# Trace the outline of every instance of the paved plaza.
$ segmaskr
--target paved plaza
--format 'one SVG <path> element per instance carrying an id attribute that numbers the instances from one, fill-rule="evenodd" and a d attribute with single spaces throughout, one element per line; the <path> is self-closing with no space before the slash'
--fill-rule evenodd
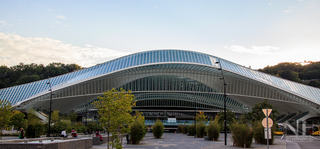
<path id="1" fill-rule="evenodd" d="M 228 139 L 227 146 L 224 145 L 224 135 L 222 132 L 220 135 L 219 141 L 205 141 L 204 138 L 195 138 L 192 136 L 188 136 L 184 134 L 178 133 L 164 133 L 162 139 L 154 139 L 152 133 L 147 133 L 143 140 L 141 141 L 139 145 L 128 145 L 124 137 L 123 147 L 127 149 L 160 149 L 164 148 L 169 149 L 211 149 L 215 148 L 218 149 L 232 149 L 239 148 L 232 145 L 232 141 L 229 133 Z M 312 142 L 299 142 L 299 143 L 283 140 L 281 140 L 279 136 L 276 136 L 274 145 L 270 145 L 269 149 L 303 149 L 318 148 L 320 144 L 320 138 L 318 138 Z M 265 149 L 268 147 L 264 145 L 253 143 L 252 148 L 259 149 Z M 105 144 L 101 145 L 94 145 L 91 149 L 100 149 L 105 148 L 108 146 Z"/>

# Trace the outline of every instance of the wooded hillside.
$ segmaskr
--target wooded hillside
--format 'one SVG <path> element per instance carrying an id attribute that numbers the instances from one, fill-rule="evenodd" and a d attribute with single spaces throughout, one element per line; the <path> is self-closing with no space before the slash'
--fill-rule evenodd
<path id="1" fill-rule="evenodd" d="M 294 63 L 284 62 L 274 66 L 268 66 L 262 69 L 257 70 L 259 71 L 273 75 L 286 79 L 297 82 L 320 88 L 320 61 L 318 62 L 309 62 L 304 65 L 300 63 Z"/>
<path id="2" fill-rule="evenodd" d="M 35 63 L 28 64 L 20 63 L 19 65 L 8 67 L 4 65 L 0 66 L 0 89 L 17 85 L 23 84 L 40 80 L 45 79 L 56 76 L 82 69 L 82 67 L 76 64 L 68 64 L 66 65 L 62 63 L 51 63 L 46 66 L 42 64 L 33 64 Z"/>

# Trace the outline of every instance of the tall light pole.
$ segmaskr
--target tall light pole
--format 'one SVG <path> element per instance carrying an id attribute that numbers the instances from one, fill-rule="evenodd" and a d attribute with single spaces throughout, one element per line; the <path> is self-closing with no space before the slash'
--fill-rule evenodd
<path id="1" fill-rule="evenodd" d="M 47 84 L 49 84 L 50 90 L 49 88 L 50 94 L 50 102 L 49 115 L 48 130 L 48 137 L 50 137 L 51 129 L 51 120 L 52 106 L 53 101 L 52 100 L 52 94 L 53 96 L 52 91 L 50 80 L 49 76 L 48 78 L 48 80 Z"/>
<path id="2" fill-rule="evenodd" d="M 220 70 L 222 75 L 222 77 L 218 79 L 222 79 L 224 84 L 223 85 L 224 89 L 223 87 L 224 96 L 223 94 L 224 98 L 224 121 L 225 137 L 225 145 L 227 145 L 227 123 L 226 108 L 226 95 L 227 97 L 226 91 L 226 87 L 227 83 L 226 83 L 223 71 L 220 60 L 215 63 L 218 64 L 219 64 L 220 68 L 217 70 Z"/>
<path id="3" fill-rule="evenodd" d="M 85 114 L 86 117 L 85 126 L 87 126 L 87 103 L 86 94 L 84 94 L 85 101 L 86 111 L 86 116 Z"/>
<path id="4" fill-rule="evenodd" d="M 197 108 L 196 103 L 196 99 L 194 95 L 193 99 L 194 97 L 194 104 L 195 106 L 194 111 L 195 115 L 194 120 L 195 130 L 195 134 L 194 137 L 197 138 L 197 134 L 196 133 L 197 133 L 196 128 L 196 110 Z"/>

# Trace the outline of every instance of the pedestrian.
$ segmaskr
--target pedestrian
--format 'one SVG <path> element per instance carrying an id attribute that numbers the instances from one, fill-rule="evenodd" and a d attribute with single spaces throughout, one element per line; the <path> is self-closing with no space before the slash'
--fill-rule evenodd
<path id="1" fill-rule="evenodd" d="M 96 137 L 100 137 L 100 141 L 103 141 L 103 137 L 100 135 L 99 130 L 96 130 Z"/>
<path id="2" fill-rule="evenodd" d="M 19 139 L 24 139 L 24 129 L 22 127 L 20 130 Z"/>
<path id="3" fill-rule="evenodd" d="M 62 129 L 64 130 L 61 132 L 61 137 L 67 137 L 66 129 Z"/>
<path id="4" fill-rule="evenodd" d="M 73 127 L 72 129 L 71 134 L 72 137 L 76 138 L 77 136 L 76 129 L 75 131 Z"/>

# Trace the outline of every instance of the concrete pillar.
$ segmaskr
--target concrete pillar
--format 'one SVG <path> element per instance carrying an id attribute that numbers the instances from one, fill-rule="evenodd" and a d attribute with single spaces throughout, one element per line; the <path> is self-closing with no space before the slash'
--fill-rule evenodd
<path id="1" fill-rule="evenodd" d="M 298 133 L 299 129 L 299 122 L 300 121 L 296 120 L 296 133 L 297 137 L 298 135 L 299 131 Z"/>
<path id="2" fill-rule="evenodd" d="M 302 124 L 302 135 L 305 136 L 306 134 L 306 121 L 303 121 Z"/>

